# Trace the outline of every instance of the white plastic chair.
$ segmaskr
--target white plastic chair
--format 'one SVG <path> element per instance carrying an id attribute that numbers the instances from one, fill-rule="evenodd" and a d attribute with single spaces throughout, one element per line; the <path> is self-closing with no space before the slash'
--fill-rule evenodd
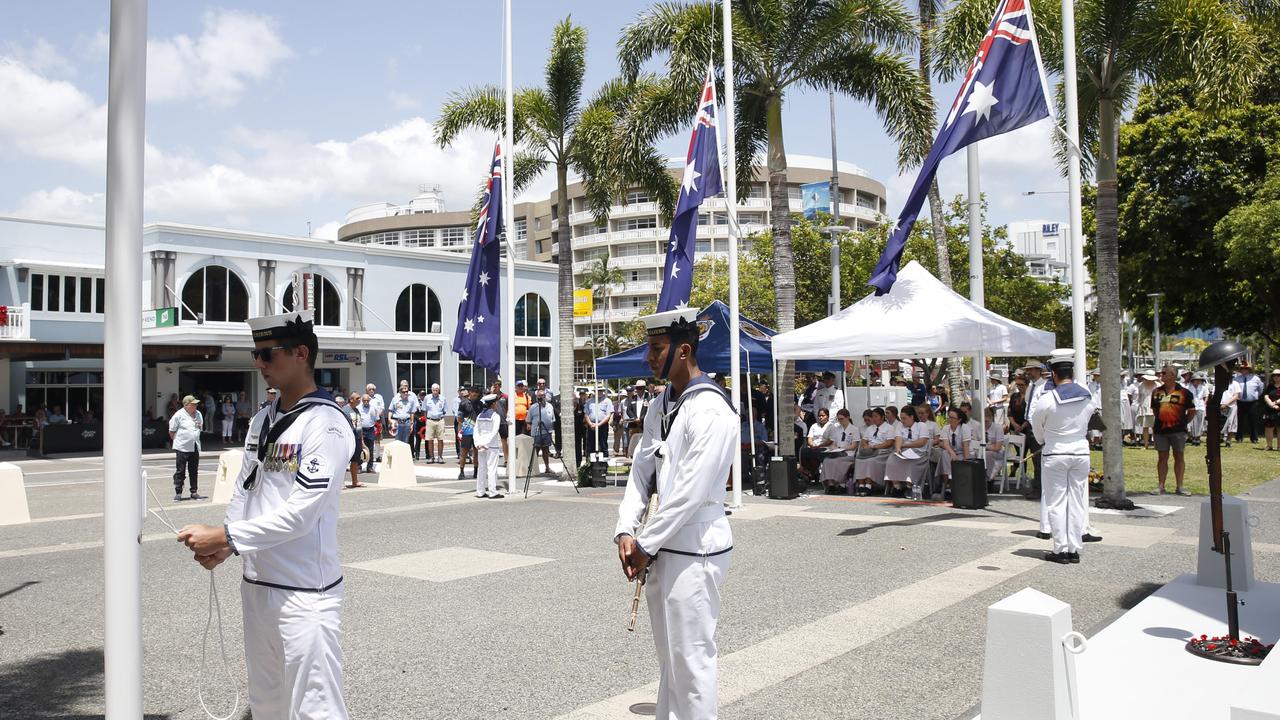
<path id="1" fill-rule="evenodd" d="M 1022 434 L 1011 434 L 1005 436 L 1005 460 L 1002 464 L 999 480 L 1000 484 L 999 493 L 1004 494 L 1010 479 L 1014 488 L 1021 488 L 1025 478 L 1025 465 L 1022 461 L 1025 449 L 1026 437 Z M 1017 463 L 1017 470 L 1011 479 L 1009 475 L 1009 462 Z"/>

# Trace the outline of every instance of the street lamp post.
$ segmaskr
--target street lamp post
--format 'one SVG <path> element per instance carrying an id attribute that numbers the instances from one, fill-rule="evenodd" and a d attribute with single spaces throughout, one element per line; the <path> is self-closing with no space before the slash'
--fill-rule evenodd
<path id="1" fill-rule="evenodd" d="M 1161 369 L 1160 354 L 1161 345 L 1160 322 L 1160 309 L 1159 302 L 1164 293 L 1160 292 L 1149 293 L 1148 297 L 1152 298 L 1154 306 L 1154 329 L 1152 349 L 1153 353 L 1153 361 L 1154 369 L 1158 371 Z"/>

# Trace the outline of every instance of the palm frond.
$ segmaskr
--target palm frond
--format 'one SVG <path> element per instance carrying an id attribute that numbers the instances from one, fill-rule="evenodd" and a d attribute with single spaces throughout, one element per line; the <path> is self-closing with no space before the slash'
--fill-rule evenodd
<path id="1" fill-rule="evenodd" d="M 521 193 L 535 180 L 546 171 L 550 163 L 543 153 L 537 151 L 519 150 L 514 154 L 512 162 L 513 171 L 512 191 L 514 195 Z"/>
<path id="2" fill-rule="evenodd" d="M 442 148 L 450 145 L 457 136 L 466 130 L 478 128 L 492 132 L 501 132 L 505 123 L 505 95 L 503 89 L 495 86 L 482 86 L 469 88 L 450 94 L 442 107 L 438 118 L 433 125 L 436 143 Z"/>
<path id="3" fill-rule="evenodd" d="M 554 27 L 545 75 L 547 95 L 552 102 L 554 123 L 549 129 L 554 137 L 566 135 L 577 122 L 582 97 L 587 37 L 585 29 L 572 23 L 569 17 Z"/>
<path id="4" fill-rule="evenodd" d="M 1148 81 L 1183 79 L 1190 81 L 1200 101 L 1211 109 L 1226 107 L 1246 97 L 1263 67 L 1258 37 L 1247 21 L 1221 0 L 1165 0 L 1155 3 L 1150 17 L 1136 27 L 1130 46 L 1135 54 L 1141 53 L 1145 61 L 1140 70 Z"/>

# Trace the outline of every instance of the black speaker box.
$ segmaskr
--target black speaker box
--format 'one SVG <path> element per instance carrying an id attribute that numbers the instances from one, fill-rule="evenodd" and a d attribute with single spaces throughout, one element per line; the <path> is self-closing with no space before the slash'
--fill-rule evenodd
<path id="1" fill-rule="evenodd" d="M 779 458 L 775 457 L 771 461 L 769 467 L 769 498 L 789 500 L 798 497 L 802 492 L 798 481 L 796 459 L 789 457 Z"/>
<path id="2" fill-rule="evenodd" d="M 753 495 L 760 496 L 768 495 L 769 489 L 769 467 L 762 465 L 752 468 L 748 474 L 750 481 L 751 490 Z"/>
<path id="3" fill-rule="evenodd" d="M 984 462 L 979 460 L 952 461 L 951 491 L 953 508 L 978 509 L 984 508 L 988 505 L 987 492 L 987 486 Z"/>

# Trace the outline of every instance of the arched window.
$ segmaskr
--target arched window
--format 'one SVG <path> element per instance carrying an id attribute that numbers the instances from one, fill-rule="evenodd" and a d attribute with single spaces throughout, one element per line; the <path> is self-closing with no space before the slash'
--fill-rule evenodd
<path id="1" fill-rule="evenodd" d="M 249 294 L 244 281 L 233 271 L 223 265 L 208 265 L 192 273 L 183 286 L 182 293 L 182 319 L 196 321 L 196 314 L 202 315 L 206 322 L 244 322 L 248 316 Z"/>
<path id="2" fill-rule="evenodd" d="M 551 314 L 548 306 L 542 298 L 535 293 L 528 293 L 517 300 L 515 308 L 515 335 L 526 337 L 550 338 L 552 322 Z"/>
<path id="3" fill-rule="evenodd" d="M 315 325 L 341 327 L 341 306 L 338 292 L 334 286 L 328 279 L 317 273 L 312 273 L 312 306 L 314 310 Z M 290 282 L 280 299 L 283 311 L 288 312 L 294 310 L 294 283 Z"/>
<path id="4" fill-rule="evenodd" d="M 441 313 L 440 304 L 436 295 L 424 284 L 417 283 L 407 286 L 399 296 L 396 307 L 396 331 L 401 332 L 440 332 Z"/>

